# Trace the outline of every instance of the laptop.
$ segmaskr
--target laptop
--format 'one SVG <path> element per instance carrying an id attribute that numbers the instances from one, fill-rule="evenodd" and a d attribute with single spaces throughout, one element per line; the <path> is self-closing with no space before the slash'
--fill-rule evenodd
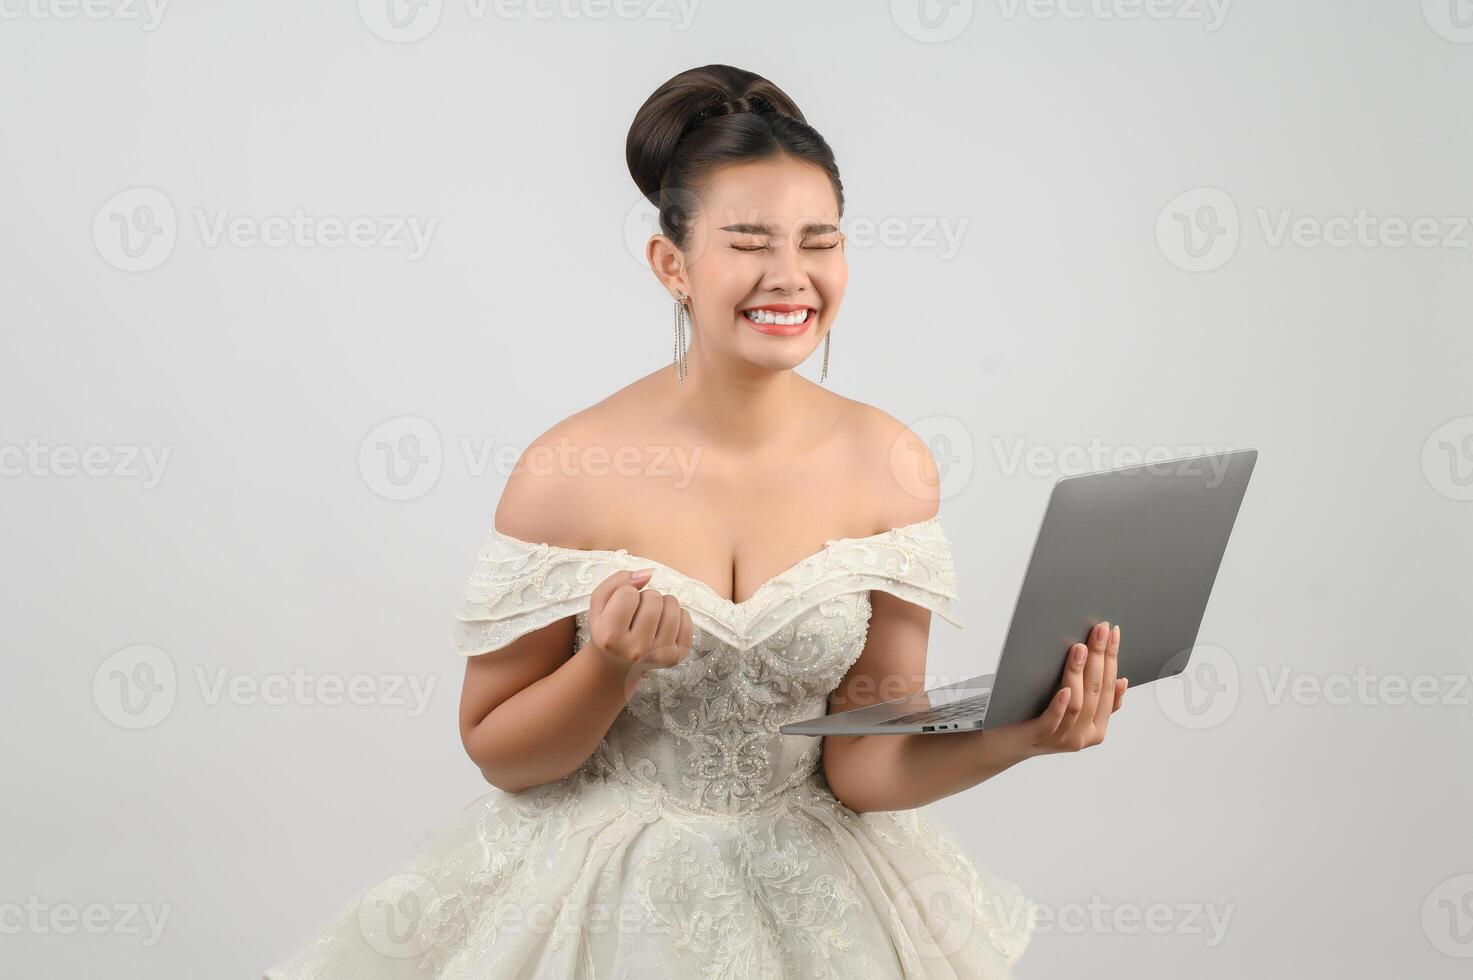
<path id="1" fill-rule="evenodd" d="M 1258 452 L 1252 448 L 1159 461 L 1060 478 L 1054 484 L 1015 606 L 996 671 L 887 701 L 782 725 L 780 733 L 813 736 L 950 732 L 1000 727 L 1041 715 L 1060 685 L 1067 651 L 1102 620 L 1123 626 L 1118 676 L 1129 676 L 1132 688 L 1185 671 Z"/>

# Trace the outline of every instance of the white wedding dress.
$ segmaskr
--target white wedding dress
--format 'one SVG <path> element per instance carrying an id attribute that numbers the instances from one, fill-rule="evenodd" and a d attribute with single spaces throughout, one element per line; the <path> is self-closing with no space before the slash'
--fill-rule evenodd
<path id="1" fill-rule="evenodd" d="M 917 810 L 857 813 L 840 804 L 823 779 L 820 738 L 778 734 L 783 723 L 818 715 L 865 645 L 874 589 L 930 609 L 960 628 L 951 608 L 956 595 L 950 548 L 938 516 L 866 537 L 833 539 L 738 603 L 673 568 L 622 550 L 571 549 L 516 539 L 492 529 L 458 604 L 452 639 L 459 655 L 484 654 L 563 617 L 576 616 L 577 647 L 586 642 L 591 592 L 613 571 L 655 567 L 648 587 L 677 597 L 693 618 L 693 647 L 682 663 L 646 674 L 595 753 L 566 778 L 514 794 L 494 789 L 475 799 L 389 876 L 361 893 L 290 961 L 265 973 L 266 980 L 393 980 L 421 978 L 592 980 L 690 978 L 1007 978 L 1034 930 L 1036 907 L 1010 883 L 979 871 L 950 835 Z"/>

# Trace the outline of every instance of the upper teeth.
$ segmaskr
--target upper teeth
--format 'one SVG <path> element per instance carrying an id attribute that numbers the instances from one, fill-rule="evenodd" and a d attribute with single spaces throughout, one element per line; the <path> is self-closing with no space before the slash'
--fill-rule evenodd
<path id="1" fill-rule="evenodd" d="M 805 322 L 809 311 L 805 309 L 788 314 L 781 314 L 766 310 L 745 310 L 745 315 L 754 322 L 771 324 L 796 325 Z"/>

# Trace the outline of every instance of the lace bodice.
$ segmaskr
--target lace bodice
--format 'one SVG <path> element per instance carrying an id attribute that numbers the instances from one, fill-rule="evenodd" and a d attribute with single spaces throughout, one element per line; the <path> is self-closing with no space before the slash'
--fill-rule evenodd
<path id="1" fill-rule="evenodd" d="M 948 541 L 938 516 L 864 537 L 831 539 L 822 548 L 765 582 L 745 601 L 728 600 L 706 584 L 659 562 L 618 550 L 574 549 L 524 541 L 492 529 L 458 603 L 452 637 L 456 651 L 468 656 L 500 649 L 524 633 L 574 614 L 577 649 L 588 640 L 588 608 L 593 588 L 615 571 L 654 567 L 648 587 L 675 596 L 690 613 L 694 629 L 691 652 L 680 664 L 646 673 L 597 751 L 582 767 L 587 773 L 623 780 L 669 805 L 703 812 L 734 813 L 761 807 L 814 774 L 819 767 L 821 739 L 778 734 L 781 724 L 823 714 L 827 700 L 864 648 L 871 610 L 869 591 L 877 588 L 926 607 L 961 628 L 955 614 L 956 580 Z"/>

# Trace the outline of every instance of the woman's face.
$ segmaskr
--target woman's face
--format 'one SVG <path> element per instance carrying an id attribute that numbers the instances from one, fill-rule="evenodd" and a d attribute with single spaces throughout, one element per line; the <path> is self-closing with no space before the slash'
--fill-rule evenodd
<path id="1" fill-rule="evenodd" d="M 667 287 L 689 295 L 693 334 L 692 355 L 706 361 L 725 360 L 771 370 L 790 370 L 807 359 L 823 341 L 838 312 L 848 275 L 836 195 L 828 178 L 820 168 L 786 157 L 722 167 L 702 193 L 685 250 L 676 252 L 664 236 L 657 236 L 650 243 L 650 262 Z"/>

